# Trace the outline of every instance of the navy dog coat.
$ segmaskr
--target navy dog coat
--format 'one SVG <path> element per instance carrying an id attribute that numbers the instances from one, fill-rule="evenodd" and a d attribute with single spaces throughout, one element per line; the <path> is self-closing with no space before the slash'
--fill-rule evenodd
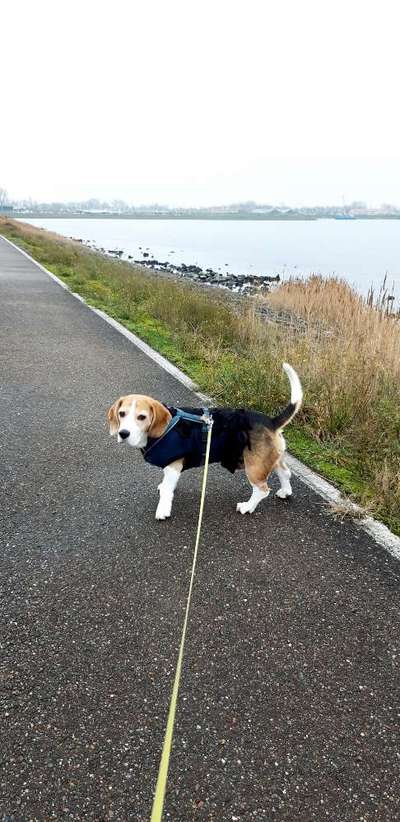
<path id="1" fill-rule="evenodd" d="M 246 447 L 250 448 L 249 433 L 256 423 L 261 424 L 267 419 L 264 415 L 254 412 L 224 408 L 213 408 L 209 410 L 213 420 L 213 426 L 210 451 L 210 463 L 219 463 L 232 473 L 243 464 L 243 452 Z M 184 463 L 183 469 L 198 467 L 204 463 L 205 447 L 207 435 L 207 425 L 183 419 L 179 419 L 175 426 L 158 438 L 149 437 L 146 446 L 141 450 L 146 461 L 163 469 L 176 460 L 183 459 Z M 181 411 L 201 417 L 205 409 L 197 408 L 187 408 L 177 409 L 166 406 L 173 418 Z"/>

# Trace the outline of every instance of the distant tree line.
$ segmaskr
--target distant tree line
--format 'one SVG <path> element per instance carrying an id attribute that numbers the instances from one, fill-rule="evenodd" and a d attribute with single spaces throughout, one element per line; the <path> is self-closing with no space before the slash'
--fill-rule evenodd
<path id="1" fill-rule="evenodd" d="M 7 204 L 8 206 L 8 197 L 7 190 L 4 188 L 0 187 L 0 208 L 3 209 Z"/>
<path id="2" fill-rule="evenodd" d="M 5 188 L 0 187 L 0 209 L 4 211 L 8 209 L 23 213 L 47 215 L 111 214 L 132 215 L 139 214 L 181 216 L 188 215 L 192 216 L 201 215 L 249 215 L 260 216 L 264 215 L 302 216 L 310 218 L 344 216 L 378 216 L 384 214 L 388 216 L 400 216 L 400 208 L 390 204 L 384 204 L 377 208 L 369 208 L 364 201 L 356 201 L 340 206 L 336 205 L 292 208 L 282 203 L 278 205 L 248 201 L 218 206 L 183 208 L 178 208 L 159 203 L 132 205 L 120 199 L 106 200 L 91 198 L 81 201 L 59 201 L 45 202 L 35 201 L 31 198 L 15 200 L 9 199 Z"/>

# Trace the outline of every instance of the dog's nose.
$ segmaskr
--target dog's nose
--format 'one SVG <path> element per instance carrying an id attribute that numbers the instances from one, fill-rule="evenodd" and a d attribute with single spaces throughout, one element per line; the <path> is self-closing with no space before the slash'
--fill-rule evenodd
<path id="1" fill-rule="evenodd" d="M 129 437 L 130 433 L 128 430 L 121 430 L 120 432 L 119 430 L 119 435 L 123 441 Z"/>

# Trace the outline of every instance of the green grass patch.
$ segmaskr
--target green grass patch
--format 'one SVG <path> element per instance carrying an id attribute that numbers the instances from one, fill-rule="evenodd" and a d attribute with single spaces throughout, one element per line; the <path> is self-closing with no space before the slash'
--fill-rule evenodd
<path id="1" fill-rule="evenodd" d="M 330 443 L 321 444 L 305 431 L 293 426 L 285 432 L 285 437 L 292 453 L 310 467 L 335 484 L 346 494 L 358 499 L 361 492 L 366 489 L 366 483 L 360 478 L 358 466 L 354 459 L 342 449 L 338 449 L 334 444 Z"/>

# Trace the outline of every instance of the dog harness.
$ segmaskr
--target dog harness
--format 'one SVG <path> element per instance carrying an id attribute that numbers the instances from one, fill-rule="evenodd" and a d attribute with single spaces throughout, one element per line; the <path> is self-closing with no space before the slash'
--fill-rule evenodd
<path id="1" fill-rule="evenodd" d="M 177 460 L 184 459 L 183 469 L 198 467 L 203 464 L 207 437 L 207 418 L 211 412 L 214 424 L 210 450 L 210 463 L 220 463 L 232 473 L 240 466 L 244 448 L 249 445 L 248 432 L 252 426 L 243 417 L 245 412 L 233 412 L 228 409 L 213 409 L 209 410 L 205 408 L 173 408 L 166 406 L 172 417 L 164 433 L 158 438 L 149 437 L 146 446 L 141 449 L 145 461 L 162 468 Z"/>

